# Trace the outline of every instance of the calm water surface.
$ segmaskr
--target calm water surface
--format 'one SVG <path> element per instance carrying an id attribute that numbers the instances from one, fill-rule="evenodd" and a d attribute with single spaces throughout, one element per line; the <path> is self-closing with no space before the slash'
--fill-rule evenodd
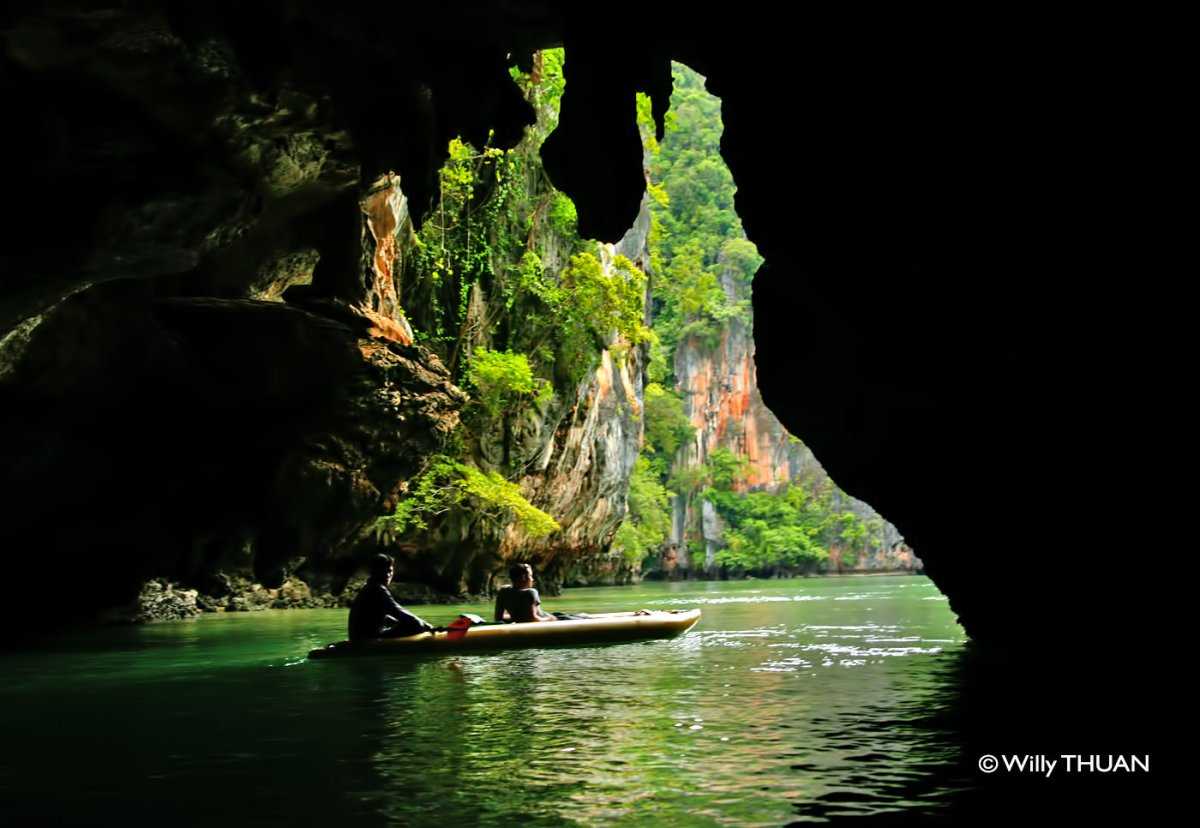
<path id="1" fill-rule="evenodd" d="M 402 825 L 502 824 L 547 825 L 770 825 L 848 815 L 896 812 L 936 814 L 960 784 L 951 770 L 960 759 L 954 738 L 928 722 L 956 691 L 950 668 L 966 638 L 936 587 L 925 577 L 896 576 L 669 584 L 572 590 L 545 606 L 569 611 L 701 607 L 704 618 L 689 634 L 675 640 L 598 647 L 311 662 L 303 657 L 313 647 L 344 637 L 345 610 L 279 611 L 206 617 L 194 622 L 98 631 L 69 638 L 56 653 L 6 653 L 0 699 L 0 817 L 39 809 L 45 818 L 95 824 L 146 814 L 168 823 Z M 431 623 L 445 623 L 462 610 L 490 615 L 490 607 L 466 606 L 416 608 Z"/>

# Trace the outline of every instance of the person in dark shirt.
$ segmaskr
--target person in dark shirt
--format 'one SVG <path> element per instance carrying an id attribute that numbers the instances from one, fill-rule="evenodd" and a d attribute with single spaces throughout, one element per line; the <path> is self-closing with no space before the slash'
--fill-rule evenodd
<path id="1" fill-rule="evenodd" d="M 376 638 L 404 637 L 434 630 L 431 625 L 404 609 L 394 598 L 388 588 L 394 573 L 394 563 L 388 555 L 380 554 L 372 559 L 370 578 L 357 595 L 351 607 L 349 617 L 349 637 L 352 642 Z"/>
<path id="2" fill-rule="evenodd" d="M 540 597 L 533 587 L 533 575 L 531 566 L 526 563 L 515 563 L 508 570 L 513 584 L 501 588 L 497 594 L 495 606 L 495 622 L 509 621 L 520 623 L 561 620 L 554 615 L 542 611 L 540 605 Z"/>

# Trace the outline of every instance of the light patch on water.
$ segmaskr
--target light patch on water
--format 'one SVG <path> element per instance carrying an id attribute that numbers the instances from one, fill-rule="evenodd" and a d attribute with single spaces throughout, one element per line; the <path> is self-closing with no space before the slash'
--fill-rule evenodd
<path id="1" fill-rule="evenodd" d="M 856 593 L 848 595 L 835 597 L 834 601 L 851 601 L 874 600 L 882 598 L 889 597 L 887 593 L 881 592 L 867 592 L 865 593 Z"/>
<path id="2" fill-rule="evenodd" d="M 862 648 L 848 644 L 810 644 L 803 647 L 804 650 L 824 652 L 831 656 L 872 657 L 891 657 L 924 654 L 936 654 L 942 651 L 942 647 L 894 647 L 890 648 L 878 647 Z"/>
<path id="3" fill-rule="evenodd" d="M 874 636 L 865 636 L 864 639 L 869 642 L 888 643 L 918 642 L 922 640 L 920 636 L 912 636 L 893 638 L 889 638 Z"/>
<path id="4" fill-rule="evenodd" d="M 784 673 L 810 669 L 813 665 L 811 661 L 800 657 L 789 658 L 765 662 L 764 664 L 751 668 L 751 672 L 769 672 Z"/>
<path id="5" fill-rule="evenodd" d="M 694 606 L 698 604 L 709 605 L 740 604 L 777 603 L 799 601 L 823 601 L 828 599 L 822 596 L 778 596 L 738 595 L 714 598 L 708 597 L 699 597 L 664 599 L 646 602 L 650 605 L 673 605 Z"/>
<path id="6" fill-rule="evenodd" d="M 774 637 L 784 636 L 788 634 L 784 627 L 777 628 L 762 628 L 747 630 L 716 630 L 696 631 L 691 634 L 701 647 L 720 647 L 741 648 L 754 646 L 753 642 Z"/>

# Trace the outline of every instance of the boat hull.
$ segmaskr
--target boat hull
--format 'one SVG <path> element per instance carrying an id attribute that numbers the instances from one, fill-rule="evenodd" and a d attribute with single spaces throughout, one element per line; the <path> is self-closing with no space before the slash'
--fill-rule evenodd
<path id="1" fill-rule="evenodd" d="M 603 614 L 582 619 L 547 622 L 481 625 L 461 631 L 425 633 L 403 638 L 379 639 L 355 643 L 345 641 L 310 651 L 309 658 L 321 658 L 394 655 L 409 653 L 444 652 L 566 646 L 668 638 L 684 633 L 698 622 L 702 611 L 698 609 L 675 611 L 658 611 L 640 615 L 632 612 Z"/>

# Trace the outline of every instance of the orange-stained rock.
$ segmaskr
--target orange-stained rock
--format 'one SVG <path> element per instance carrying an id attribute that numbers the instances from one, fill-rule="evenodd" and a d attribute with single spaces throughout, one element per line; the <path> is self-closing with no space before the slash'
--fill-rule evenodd
<path id="1" fill-rule="evenodd" d="M 391 340 L 406 345 L 410 345 L 414 342 L 411 330 L 408 326 L 371 311 L 363 310 L 363 314 L 371 321 L 368 330 L 368 334 L 373 337 Z"/>
<path id="2" fill-rule="evenodd" d="M 402 272 L 404 252 L 410 248 L 414 232 L 408 208 L 408 201 L 401 188 L 399 176 L 389 172 L 379 178 L 359 203 L 363 219 L 362 239 L 363 253 L 363 292 L 361 296 L 347 297 L 371 322 L 370 335 L 405 344 L 413 344 L 413 334 L 401 307 L 397 282 Z"/>

